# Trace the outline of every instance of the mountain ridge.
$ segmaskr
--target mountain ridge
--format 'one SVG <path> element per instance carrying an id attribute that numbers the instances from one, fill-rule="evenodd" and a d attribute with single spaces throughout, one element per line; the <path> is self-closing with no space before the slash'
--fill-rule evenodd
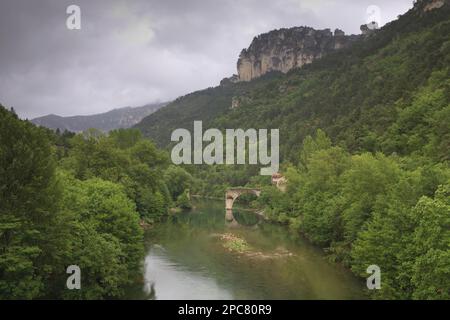
<path id="1" fill-rule="evenodd" d="M 116 108 L 106 112 L 97 114 L 87 115 L 61 116 L 55 114 L 51 114 L 44 116 L 35 118 L 30 121 L 33 123 L 54 130 L 58 129 L 62 131 L 80 132 L 92 128 L 107 132 L 108 131 L 121 128 L 129 128 L 141 121 L 145 117 L 165 106 L 167 102 L 162 103 L 155 103 L 137 107 L 130 107 Z"/>

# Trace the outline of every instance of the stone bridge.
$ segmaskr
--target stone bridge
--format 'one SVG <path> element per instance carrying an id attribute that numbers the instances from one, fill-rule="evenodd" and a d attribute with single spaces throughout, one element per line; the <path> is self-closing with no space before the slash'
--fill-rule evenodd
<path id="1" fill-rule="evenodd" d="M 261 193 L 261 189 L 245 188 L 231 188 L 226 191 L 225 202 L 227 212 L 228 210 L 232 210 L 234 202 L 240 195 L 248 193 L 253 194 L 259 197 Z"/>

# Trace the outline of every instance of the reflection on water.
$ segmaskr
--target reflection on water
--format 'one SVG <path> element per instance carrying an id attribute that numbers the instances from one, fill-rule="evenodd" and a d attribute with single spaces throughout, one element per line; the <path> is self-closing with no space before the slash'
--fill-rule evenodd
<path id="1" fill-rule="evenodd" d="M 258 224 L 262 222 L 262 217 L 257 215 L 255 212 L 251 212 L 242 210 L 235 209 L 233 210 L 227 209 L 225 215 L 225 226 L 229 228 L 250 227 L 257 228 Z"/>
<path id="2" fill-rule="evenodd" d="M 172 216 L 149 231 L 146 236 L 148 251 L 145 261 L 145 284 L 140 297 L 162 299 L 347 299 L 364 298 L 362 291 L 363 283 L 357 280 L 347 271 L 334 264 L 328 263 L 321 250 L 313 247 L 297 236 L 289 232 L 283 227 L 260 222 L 252 213 L 236 211 L 230 214 L 225 212 L 222 202 L 207 201 L 196 204 L 198 208 L 191 212 Z M 224 249 L 218 234 L 231 233 L 246 240 L 250 246 L 259 252 L 274 252 L 282 250 L 291 252 L 292 256 L 274 259 L 256 259 L 232 253 Z"/>
<path id="3" fill-rule="evenodd" d="M 159 246 L 153 246 L 150 251 L 146 259 L 145 274 L 146 286 L 145 290 L 149 293 L 152 287 L 155 291 L 155 298 L 164 300 L 169 299 L 181 300 L 198 299 L 205 299 L 205 295 L 209 299 L 218 299 L 223 300 L 228 299 L 232 299 L 232 294 L 227 290 L 219 286 L 215 280 L 200 270 L 196 271 L 190 270 L 184 266 L 176 263 L 167 258 L 167 254 L 163 248 Z"/>

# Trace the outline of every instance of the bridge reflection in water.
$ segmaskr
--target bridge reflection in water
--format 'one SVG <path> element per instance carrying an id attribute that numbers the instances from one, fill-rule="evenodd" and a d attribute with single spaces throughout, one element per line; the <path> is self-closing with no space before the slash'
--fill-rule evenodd
<path id="1" fill-rule="evenodd" d="M 261 189 L 245 188 L 231 188 L 226 191 L 225 200 L 225 206 L 227 210 L 232 210 L 234 202 L 239 196 L 246 193 L 251 194 L 253 194 L 259 197 L 261 193 Z"/>
<path id="2" fill-rule="evenodd" d="M 226 227 L 231 228 L 236 228 L 241 226 L 235 218 L 231 209 L 226 209 L 225 219 L 225 223 Z"/>
<path id="3" fill-rule="evenodd" d="M 225 223 L 227 227 L 234 228 L 241 226 L 235 218 L 233 214 L 233 205 L 235 201 L 240 195 L 245 194 L 253 194 L 259 197 L 261 193 L 261 189 L 251 188 L 243 188 L 239 187 L 237 188 L 232 188 L 227 190 L 225 196 L 225 206 L 226 210 L 225 217 Z M 260 218 L 262 217 L 262 213 L 254 213 Z"/>

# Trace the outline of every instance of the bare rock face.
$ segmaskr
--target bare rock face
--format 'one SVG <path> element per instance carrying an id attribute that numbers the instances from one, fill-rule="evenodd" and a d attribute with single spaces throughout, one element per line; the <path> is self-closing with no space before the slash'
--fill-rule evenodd
<path id="1" fill-rule="evenodd" d="M 248 94 L 242 94 L 244 95 L 237 96 L 233 96 L 232 99 L 231 105 L 231 109 L 233 109 L 241 107 L 241 106 L 252 102 L 252 98 L 247 95 Z"/>
<path id="2" fill-rule="evenodd" d="M 414 10 L 418 11 L 420 13 L 425 14 L 431 11 L 442 8 L 445 5 L 450 5 L 450 0 L 415 0 L 414 5 Z"/>
<path id="3" fill-rule="evenodd" d="M 424 7 L 424 10 L 425 12 L 440 8 L 445 4 L 444 0 L 435 0 Z"/>
<path id="4" fill-rule="evenodd" d="M 367 24 L 361 25 L 360 29 L 362 34 L 363 35 L 370 35 L 374 33 L 379 27 L 377 22 L 372 22 Z"/>
<path id="5" fill-rule="evenodd" d="M 330 29 L 318 30 L 308 27 L 296 27 L 292 28 L 275 30 L 255 37 L 248 49 L 244 49 L 241 53 L 237 65 L 239 81 L 249 81 L 271 71 L 280 71 L 285 73 L 292 69 L 301 67 L 314 61 L 335 50 L 349 46 L 359 36 L 346 36 L 344 32 L 336 28 L 334 35 Z"/>
<path id="6" fill-rule="evenodd" d="M 238 97 L 234 96 L 233 98 L 232 96 L 232 100 L 231 109 L 239 108 L 240 106 L 240 99 Z"/>

